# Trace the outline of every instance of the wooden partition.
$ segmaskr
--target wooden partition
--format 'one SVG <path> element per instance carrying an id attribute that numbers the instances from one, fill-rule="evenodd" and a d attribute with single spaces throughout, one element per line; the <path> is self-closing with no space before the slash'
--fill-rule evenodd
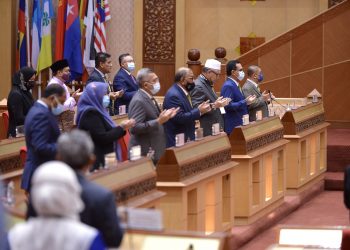
<path id="1" fill-rule="evenodd" d="M 151 160 L 147 158 L 143 158 L 136 161 L 129 161 L 121 163 L 113 163 L 108 165 L 108 169 L 101 170 L 90 175 L 89 179 L 106 188 L 115 193 L 118 206 L 124 206 L 138 208 L 150 208 L 159 209 L 159 201 L 166 193 L 156 190 L 156 172 L 153 164 Z"/>
<path id="2" fill-rule="evenodd" d="M 207 137 L 200 141 L 186 143 L 183 147 L 175 148 L 168 148 L 163 156 L 160 160 L 157 166 L 157 185 L 158 189 L 167 193 L 161 200 L 160 206 L 163 213 L 164 225 L 166 229 L 198 231 L 209 233 L 228 230 L 232 227 L 234 220 L 234 169 L 237 163 L 231 161 L 231 154 L 230 143 L 225 133 L 220 135 Z"/>
<path id="3" fill-rule="evenodd" d="M 279 118 L 275 117 L 265 118 L 264 120 L 252 123 L 246 126 L 240 126 L 235 128 L 229 137 L 232 149 L 232 160 L 239 163 L 235 170 L 234 181 L 235 197 L 234 201 L 235 207 L 235 225 L 244 225 L 252 223 L 277 207 L 282 203 L 285 192 L 286 185 L 285 181 L 287 152 L 286 148 L 287 140 L 283 139 L 283 127 Z"/>
<path id="4" fill-rule="evenodd" d="M 290 142 L 287 146 L 287 192 L 290 194 L 300 193 L 312 185 L 324 179 L 323 173 L 326 171 L 327 165 L 327 128 L 330 124 L 325 121 L 325 113 L 322 103 L 318 103 L 314 104 L 308 104 L 307 106 L 299 108 L 295 110 L 287 111 L 283 116 L 282 121 L 284 128 L 284 138 L 288 139 Z"/>

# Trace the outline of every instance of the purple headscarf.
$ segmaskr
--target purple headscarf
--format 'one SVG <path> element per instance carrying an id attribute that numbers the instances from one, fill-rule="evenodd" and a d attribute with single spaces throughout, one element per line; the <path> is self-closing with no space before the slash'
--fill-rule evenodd
<path id="1" fill-rule="evenodd" d="M 116 127 L 115 123 L 114 123 L 109 114 L 106 108 L 104 108 L 102 104 L 103 100 L 103 96 L 107 94 L 108 87 L 107 83 L 99 82 L 92 82 L 87 85 L 87 86 L 83 92 L 83 93 L 79 99 L 77 107 L 77 118 L 76 122 L 78 126 L 80 125 L 80 121 L 84 113 L 88 110 L 93 109 L 98 111 L 103 117 L 112 127 Z"/>

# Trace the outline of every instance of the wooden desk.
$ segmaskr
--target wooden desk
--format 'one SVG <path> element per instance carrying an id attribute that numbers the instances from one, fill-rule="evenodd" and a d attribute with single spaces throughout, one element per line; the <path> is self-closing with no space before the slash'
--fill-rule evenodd
<path id="1" fill-rule="evenodd" d="M 125 115 L 118 115 L 112 116 L 112 120 L 114 121 L 116 125 L 120 125 L 123 121 L 128 119 L 128 114 L 123 114 Z"/>
<path id="2" fill-rule="evenodd" d="M 106 188 L 114 192 L 117 200 L 118 206 L 122 206 L 142 208 L 154 208 L 159 209 L 159 201 L 166 193 L 156 190 L 156 173 L 152 161 L 147 158 L 143 158 L 134 162 L 128 161 L 110 165 L 109 168 L 89 175 L 89 179 Z"/>
<path id="3" fill-rule="evenodd" d="M 288 155 L 287 156 L 287 193 L 292 194 L 299 193 L 316 183 L 324 179 L 324 173 L 327 167 L 327 127 L 330 125 L 325 120 L 323 104 L 321 103 L 309 104 L 308 105 L 295 110 L 287 111 L 282 118 L 282 123 L 284 127 L 284 138 L 288 139 L 290 142 L 287 146 Z"/>
<path id="4" fill-rule="evenodd" d="M 20 148 L 25 146 L 25 137 L 18 137 L 20 138 L 5 139 L 0 141 L 0 177 L 3 182 L 8 182 L 13 180 L 15 185 L 15 194 L 23 193 L 20 188 L 21 178 L 23 170 L 21 163 L 20 156 Z"/>
<path id="5" fill-rule="evenodd" d="M 182 147 L 177 148 L 175 147 L 167 149 L 157 166 L 157 185 L 158 189 L 167 193 L 167 195 L 161 199 L 160 207 L 163 213 L 163 221 L 166 229 L 199 231 L 208 233 L 228 230 L 232 227 L 234 218 L 234 208 L 233 199 L 234 195 L 233 180 L 233 171 L 237 163 L 231 161 L 230 145 L 226 134 L 219 134 L 221 135 L 206 137 L 202 141 L 191 142 L 186 144 Z"/>
<path id="6" fill-rule="evenodd" d="M 283 138 L 283 127 L 278 117 L 272 117 L 244 126 L 236 127 L 229 137 L 232 149 L 232 160 L 239 163 L 235 170 L 234 180 L 235 198 L 234 202 L 235 206 L 235 225 L 244 225 L 252 223 L 277 207 L 282 203 L 285 191 L 286 144 L 289 142 Z"/>

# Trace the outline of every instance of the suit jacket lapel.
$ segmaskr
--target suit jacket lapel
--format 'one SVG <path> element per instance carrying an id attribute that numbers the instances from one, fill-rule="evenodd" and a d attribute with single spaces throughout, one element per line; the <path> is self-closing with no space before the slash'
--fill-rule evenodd
<path id="1" fill-rule="evenodd" d="M 181 88 L 182 87 L 179 87 L 177 83 L 175 83 L 175 87 L 185 101 L 184 102 L 184 106 L 185 108 L 186 106 L 187 110 L 183 110 L 187 112 L 192 110 L 192 107 L 190 101 L 189 102 L 188 98 L 184 92 Z"/>
<path id="2" fill-rule="evenodd" d="M 157 117 L 158 115 L 159 117 L 159 109 L 158 111 L 159 106 L 158 108 L 156 107 L 154 102 L 149 98 L 150 97 L 145 94 L 147 93 L 145 93 L 141 90 L 137 90 L 140 92 L 141 98 L 143 98 L 145 102 L 147 102 L 151 108 L 155 111 Z"/>

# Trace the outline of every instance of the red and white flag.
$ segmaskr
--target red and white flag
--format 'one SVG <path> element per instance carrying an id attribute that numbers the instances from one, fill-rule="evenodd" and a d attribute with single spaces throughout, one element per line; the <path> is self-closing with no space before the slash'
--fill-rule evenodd
<path id="1" fill-rule="evenodd" d="M 106 52 L 106 34 L 105 25 L 106 21 L 110 20 L 111 18 L 108 0 L 96 0 L 95 16 L 94 25 L 94 31 L 95 35 L 94 42 L 94 47 L 97 53 L 98 52 Z"/>

